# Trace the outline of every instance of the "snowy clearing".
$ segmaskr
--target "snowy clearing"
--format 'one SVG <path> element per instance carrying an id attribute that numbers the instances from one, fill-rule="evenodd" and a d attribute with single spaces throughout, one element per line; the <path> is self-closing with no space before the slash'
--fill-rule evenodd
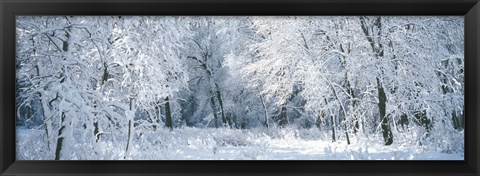
<path id="1" fill-rule="evenodd" d="M 463 160 L 464 156 L 463 152 L 445 153 L 432 147 L 428 147 L 410 142 L 409 138 L 415 138 L 414 134 L 399 138 L 390 146 L 386 146 L 379 142 L 382 136 L 373 136 L 369 138 L 360 136 L 351 136 L 352 145 L 347 145 L 345 140 L 341 138 L 334 143 L 329 140 L 328 134 L 316 129 L 295 129 L 291 128 L 279 129 L 252 129 L 248 130 L 183 128 L 172 131 L 162 129 L 155 131 L 146 131 L 141 134 L 136 133 L 133 148 L 127 158 L 124 158 L 125 139 L 116 143 L 100 140 L 96 145 L 97 151 L 93 151 L 93 147 L 76 141 L 72 150 L 62 152 L 62 159 L 83 160 L 166 160 Z M 21 128 L 17 128 L 17 160 L 50 160 L 53 156 L 46 145 L 44 139 L 43 131 Z"/>

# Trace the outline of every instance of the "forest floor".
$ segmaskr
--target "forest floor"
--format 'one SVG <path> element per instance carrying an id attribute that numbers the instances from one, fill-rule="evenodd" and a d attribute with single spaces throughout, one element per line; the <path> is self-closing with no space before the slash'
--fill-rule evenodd
<path id="1" fill-rule="evenodd" d="M 340 133 L 336 142 L 331 142 L 331 131 L 321 131 L 315 128 L 307 129 L 286 128 L 282 129 L 267 129 L 263 128 L 242 130 L 222 128 L 218 129 L 181 128 L 171 131 L 167 129 L 151 130 L 137 130 L 129 152 L 125 152 L 126 136 L 122 134 L 112 135 L 106 135 L 97 143 L 91 144 L 85 135 L 80 133 L 74 134 L 75 140 L 67 139 L 63 142 L 67 145 L 62 148 L 61 159 L 72 160 L 120 160 L 124 159 L 143 160 L 464 160 L 463 148 L 453 152 L 429 145 L 423 145 L 418 141 L 415 132 L 395 137 L 393 145 L 387 146 L 383 145 L 381 135 L 372 136 L 356 135 L 350 134 L 351 145 L 348 145 L 344 133 Z M 48 147 L 44 131 L 17 127 L 17 160 L 51 160 L 54 156 L 55 150 Z"/>

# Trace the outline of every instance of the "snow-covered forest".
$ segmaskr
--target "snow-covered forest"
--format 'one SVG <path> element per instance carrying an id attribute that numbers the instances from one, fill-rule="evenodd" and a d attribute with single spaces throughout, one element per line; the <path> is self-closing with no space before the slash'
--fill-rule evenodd
<path id="1" fill-rule="evenodd" d="M 464 21 L 462 16 L 288 16 L 265 17 L 187 16 L 16 16 L 16 92 L 17 160 L 59 160 L 188 159 L 301 159 L 329 160 L 357 159 L 464 160 Z"/>

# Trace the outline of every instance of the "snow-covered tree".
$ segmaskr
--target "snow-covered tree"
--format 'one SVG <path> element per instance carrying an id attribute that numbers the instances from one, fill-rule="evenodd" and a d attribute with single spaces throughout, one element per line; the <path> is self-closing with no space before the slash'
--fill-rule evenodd
<path id="1" fill-rule="evenodd" d="M 173 129 L 173 123 L 172 114 L 177 114 L 179 109 L 172 108 L 172 103 L 177 100 L 175 95 L 186 87 L 188 78 L 187 69 L 182 62 L 182 54 L 180 51 L 184 49 L 183 42 L 184 38 L 188 38 L 190 34 L 186 21 L 179 17 L 118 17 L 118 21 L 113 28 L 113 35 L 112 50 L 109 54 L 111 71 L 109 81 L 112 81 L 112 86 L 103 91 L 108 94 L 113 93 L 112 98 L 126 106 L 120 108 L 124 110 L 125 116 L 125 123 L 128 129 L 128 139 L 126 151 L 130 148 L 132 136 L 134 132 L 134 126 L 142 125 L 141 121 L 135 121 L 136 115 L 142 111 L 147 112 L 150 123 L 154 126 L 158 126 L 161 113 L 160 108 L 165 106 L 165 124 L 168 128 Z"/>
<path id="2" fill-rule="evenodd" d="M 226 70 L 225 78 L 221 86 L 224 91 L 224 108 L 226 112 L 227 118 L 232 119 L 234 125 L 238 128 L 256 127 L 262 125 L 268 127 L 268 119 L 269 113 L 262 95 L 258 96 L 256 93 L 258 89 L 251 89 L 247 88 L 248 84 L 248 78 L 244 80 L 243 68 L 252 62 L 254 56 L 250 51 L 250 45 L 260 39 L 255 34 L 253 27 L 252 17 L 223 17 L 219 19 L 219 25 L 224 27 L 218 29 L 217 35 L 221 36 L 223 41 L 224 41 L 220 48 L 224 51 L 224 61 L 222 63 Z"/>
<path id="3" fill-rule="evenodd" d="M 99 57 L 98 48 L 95 47 L 95 40 L 84 25 L 88 22 L 82 18 L 68 17 L 18 17 L 17 36 L 18 41 L 30 41 L 18 43 L 17 57 L 22 66 L 17 72 L 17 78 L 30 82 L 27 87 L 21 87 L 26 98 L 24 103 L 28 103 L 38 97 L 41 101 L 42 109 L 38 112 L 43 112 L 44 122 L 49 145 L 55 152 L 54 159 L 61 159 L 63 148 L 68 150 L 73 142 L 63 142 L 74 139 L 73 133 L 74 129 L 81 128 L 85 130 L 84 136 L 89 135 L 93 142 L 95 138 L 94 124 L 100 116 L 107 116 L 108 108 L 101 107 L 101 96 L 96 90 L 95 84 L 97 74 L 90 59 Z M 65 155 L 70 152 L 63 152 Z"/>
<path id="4" fill-rule="evenodd" d="M 253 61 L 247 65 L 244 69 L 245 78 L 249 81 L 251 87 L 260 89 L 258 93 L 264 103 L 265 111 L 268 111 L 270 116 L 274 117 L 276 125 L 284 126 L 288 124 L 290 120 L 287 114 L 288 108 L 297 109 L 298 104 L 292 103 L 292 100 L 297 97 L 302 88 L 302 80 L 297 78 L 304 66 L 310 65 L 311 57 L 309 48 L 305 44 L 304 31 L 309 19 L 304 18 L 290 17 L 277 17 L 279 18 L 266 17 L 270 20 L 265 20 L 261 17 L 257 17 L 253 19 L 255 29 L 260 41 L 253 44 L 250 49 L 255 57 Z"/>
<path id="5" fill-rule="evenodd" d="M 235 23 L 241 23 L 241 20 L 237 19 L 233 22 L 229 21 L 230 17 L 188 17 L 187 19 L 191 21 L 192 30 L 196 31 L 194 36 L 190 43 L 190 52 L 188 52 L 186 57 L 189 61 L 193 69 L 190 73 L 192 74 L 190 82 L 192 93 L 197 96 L 191 98 L 197 102 L 190 102 L 199 108 L 192 109 L 190 114 L 194 116 L 204 114 L 214 119 L 207 119 L 206 126 L 212 125 L 216 127 L 225 126 L 233 127 L 234 123 L 232 113 L 227 111 L 225 104 L 225 95 L 230 87 L 225 85 L 227 72 L 224 66 L 225 56 L 232 50 L 236 50 L 232 44 L 228 44 L 228 41 L 233 42 L 238 42 L 237 45 L 241 45 L 243 39 L 233 38 L 234 33 L 227 30 L 238 30 L 234 28 L 240 25 Z M 210 108 L 206 108 L 208 104 Z"/>

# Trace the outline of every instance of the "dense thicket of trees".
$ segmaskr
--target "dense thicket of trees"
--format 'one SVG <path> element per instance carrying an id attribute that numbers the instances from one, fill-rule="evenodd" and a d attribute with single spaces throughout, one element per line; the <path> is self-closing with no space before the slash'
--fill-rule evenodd
<path id="1" fill-rule="evenodd" d="M 395 136 L 407 133 L 414 128 L 422 139 L 443 142 L 452 138 L 464 128 L 464 53 L 463 17 L 376 17 L 372 16 L 350 17 L 129 17 L 115 16 L 107 17 L 53 16 L 41 17 L 19 16 L 17 20 L 17 55 L 16 60 L 17 78 L 17 124 L 44 130 L 53 159 L 60 159 L 78 138 L 79 131 L 83 142 L 92 143 L 92 151 L 99 140 L 125 141 L 108 136 L 113 133 L 120 134 L 126 138 L 125 157 L 129 154 L 134 136 L 142 131 L 163 128 L 174 129 L 183 126 L 192 126 L 202 128 L 273 128 L 289 126 L 297 126 L 303 128 L 317 128 L 331 135 L 333 142 L 341 138 L 349 143 L 352 135 L 382 135 L 386 146 L 395 142 Z"/>

